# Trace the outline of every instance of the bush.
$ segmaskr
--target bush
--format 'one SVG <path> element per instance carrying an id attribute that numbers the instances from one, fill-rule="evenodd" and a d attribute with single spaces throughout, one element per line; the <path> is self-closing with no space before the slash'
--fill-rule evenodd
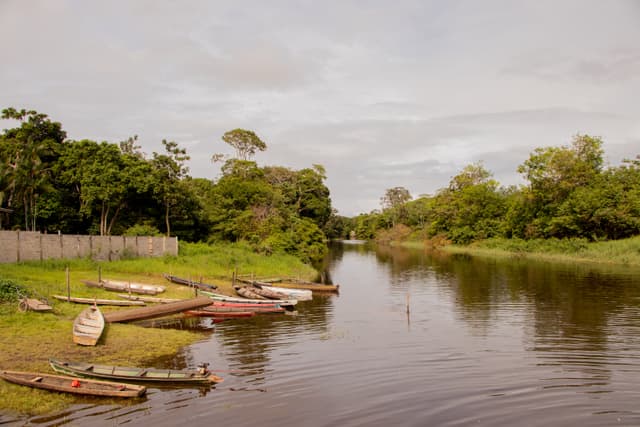
<path id="1" fill-rule="evenodd" d="M 27 295 L 27 291 L 26 288 L 10 280 L 4 279 L 0 279 L 0 302 L 13 302 L 18 301 L 19 298 Z"/>

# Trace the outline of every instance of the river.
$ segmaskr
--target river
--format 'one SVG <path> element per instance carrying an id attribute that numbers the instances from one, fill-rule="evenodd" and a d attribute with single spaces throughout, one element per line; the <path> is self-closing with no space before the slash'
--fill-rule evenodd
<path id="1" fill-rule="evenodd" d="M 208 360 L 226 380 L 211 390 L 150 388 L 147 398 L 127 404 L 91 401 L 73 406 L 63 414 L 21 420 L 19 424 L 110 426 L 122 424 L 164 426 L 187 425 L 262 426 L 468 426 L 581 426 L 640 425 L 640 272 L 636 269 L 545 263 L 517 260 L 491 260 L 431 253 L 420 250 L 334 244 L 326 269 L 333 282 L 340 284 L 340 295 L 319 297 L 299 305 L 297 316 L 263 315 L 248 319 L 236 319 L 213 325 L 206 320 L 198 321 L 203 340 L 185 350 L 174 360 L 157 362 L 172 367 L 192 366 Z"/>

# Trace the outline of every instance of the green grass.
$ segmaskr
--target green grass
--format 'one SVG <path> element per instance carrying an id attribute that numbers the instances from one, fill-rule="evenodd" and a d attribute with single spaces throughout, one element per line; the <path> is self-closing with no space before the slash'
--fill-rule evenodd
<path id="1" fill-rule="evenodd" d="M 293 276 L 310 279 L 316 274 L 313 268 L 288 255 L 260 256 L 241 244 L 222 244 L 212 246 L 182 243 L 179 257 L 133 259 L 111 262 L 95 262 L 87 259 L 67 260 L 54 260 L 13 264 L 0 264 L 0 280 L 12 282 L 27 290 L 32 297 L 46 298 L 54 307 L 53 313 L 20 312 L 16 300 L 9 298 L 0 303 L 0 369 L 52 372 L 48 364 L 49 357 L 109 364 L 148 366 L 153 360 L 175 356 L 184 347 L 203 338 L 203 334 L 184 330 L 148 329 L 126 324 L 109 324 L 98 345 L 94 347 L 81 347 L 72 342 L 72 326 L 74 318 L 87 306 L 60 301 L 52 298 L 54 294 L 67 295 L 66 268 L 69 267 L 69 288 L 72 296 L 98 298 L 117 299 L 116 293 L 88 287 L 81 283 L 82 279 L 97 280 L 99 268 L 102 278 L 122 279 L 134 282 L 161 284 L 167 288 L 160 296 L 170 298 L 191 298 L 194 292 L 187 287 L 168 283 L 161 274 L 168 273 L 187 278 L 199 279 L 219 285 L 221 292 L 232 294 L 230 278 L 235 269 L 242 274 L 254 274 L 258 276 Z M 82 398 L 30 389 L 0 381 L 0 411 L 31 415 L 45 414 L 61 410 Z M 124 308 L 114 307 L 101 307 L 104 312 Z"/>
<path id="2" fill-rule="evenodd" d="M 572 262 L 582 262 L 612 264 L 631 266 L 640 266 L 640 235 L 629 239 L 601 242 L 589 242 L 583 239 L 542 239 L 530 240 L 508 239 L 491 239 L 474 243 L 468 246 L 449 246 L 444 248 L 447 252 L 465 253 L 488 256 L 511 257 L 515 256 L 519 257 L 544 260 Z"/>

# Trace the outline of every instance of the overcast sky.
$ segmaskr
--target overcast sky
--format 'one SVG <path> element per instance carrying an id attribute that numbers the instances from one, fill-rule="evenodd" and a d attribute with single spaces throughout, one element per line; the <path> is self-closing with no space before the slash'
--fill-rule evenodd
<path id="1" fill-rule="evenodd" d="M 232 152 L 220 138 L 225 131 L 237 128 L 253 129 L 269 147 L 254 159 L 261 165 L 280 165 L 298 169 L 320 164 L 326 168 L 333 206 L 346 217 L 377 209 L 386 188 L 405 186 L 414 197 L 441 189 L 467 164 L 481 160 L 502 185 L 523 183 L 516 170 L 535 147 L 568 145 L 577 132 L 603 137 L 607 163 L 614 165 L 640 154 L 640 0 L 330 1 L 142 1 L 0 0 L 0 107 L 32 108 L 62 123 L 70 138 L 117 142 L 137 134 L 144 152 L 162 151 L 161 139 L 173 140 L 188 149 L 192 177 L 218 178 L 221 165 L 209 162 L 213 152 Z M 0 129 L 13 126 L 9 122 L 1 122 Z"/>

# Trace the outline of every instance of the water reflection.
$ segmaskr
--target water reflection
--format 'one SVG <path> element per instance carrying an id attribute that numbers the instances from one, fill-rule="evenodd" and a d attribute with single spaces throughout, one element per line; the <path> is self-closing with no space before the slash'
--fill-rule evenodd
<path id="1" fill-rule="evenodd" d="M 203 395 L 196 390 L 153 390 L 145 402 L 128 406 L 78 406 L 65 415 L 73 424 L 110 425 L 129 422 L 159 426 L 180 424 L 188 419 L 199 425 L 212 420 L 224 424 L 278 426 L 313 426 L 462 425 L 481 424 L 494 426 L 533 425 L 640 425 L 638 406 L 640 374 L 640 273 L 636 270 L 588 265 L 554 264 L 511 259 L 484 259 L 429 251 L 362 245 L 334 245 L 322 268 L 342 287 L 339 295 L 314 297 L 313 301 L 298 303 L 296 316 L 264 315 L 246 319 L 236 319 L 202 328 L 202 340 L 172 358 L 152 361 L 161 366 L 184 368 L 208 360 L 226 381 Z M 52 425 L 63 422 L 59 417 L 42 423 Z"/>

